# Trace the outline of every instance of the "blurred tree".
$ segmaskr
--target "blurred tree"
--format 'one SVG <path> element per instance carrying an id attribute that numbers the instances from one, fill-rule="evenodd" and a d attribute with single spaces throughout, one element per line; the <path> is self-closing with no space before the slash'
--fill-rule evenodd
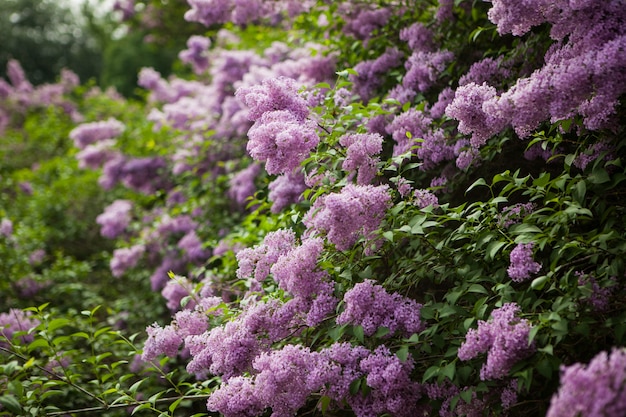
<path id="1" fill-rule="evenodd" d="M 78 74 L 81 80 L 85 81 L 93 77 L 98 78 L 102 67 L 102 44 L 90 29 L 84 17 L 76 14 L 68 7 L 54 0 L 0 0 L 0 72 L 0 76 L 6 77 L 6 65 L 9 59 L 17 59 L 22 65 L 29 80 L 34 84 L 54 82 L 63 67 L 69 68 Z"/>

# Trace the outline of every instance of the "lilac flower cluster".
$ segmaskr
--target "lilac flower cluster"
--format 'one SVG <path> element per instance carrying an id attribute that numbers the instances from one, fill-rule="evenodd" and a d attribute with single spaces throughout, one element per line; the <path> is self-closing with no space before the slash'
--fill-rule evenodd
<path id="1" fill-rule="evenodd" d="M 337 404 L 347 402 L 358 417 L 374 416 L 386 413 L 401 417 L 414 415 L 418 401 L 421 397 L 421 386 L 409 379 L 414 363 L 409 359 L 403 363 L 385 347 L 381 346 L 373 352 L 359 346 L 354 347 L 344 343 L 337 343 L 319 352 L 313 352 L 307 347 L 288 345 L 278 350 L 263 353 L 254 361 L 252 376 L 231 378 L 211 395 L 207 404 L 209 411 L 218 411 L 226 417 L 252 417 L 261 415 L 266 409 L 272 409 L 272 416 L 281 417 L 293 416 L 304 406 L 311 395 L 319 391 L 328 396 Z M 371 389 L 369 394 L 350 394 L 349 384 L 362 377 Z"/>
<path id="2" fill-rule="evenodd" d="M 24 115 L 30 108 L 45 108 L 51 106 L 57 107 L 70 116 L 73 122 L 78 122 L 82 121 L 82 115 L 78 112 L 74 104 L 64 96 L 71 92 L 79 83 L 78 75 L 64 68 L 61 72 L 61 81 L 56 84 L 44 84 L 34 87 L 28 80 L 23 69 L 18 61 L 11 59 L 7 62 L 6 73 L 10 82 L 0 78 L 0 133 L 9 126 L 15 114 Z"/>
<path id="3" fill-rule="evenodd" d="M 195 35 L 188 38 L 187 45 L 188 49 L 184 50 L 179 53 L 179 57 L 182 62 L 190 64 L 196 74 L 203 74 L 209 67 L 209 60 L 207 54 L 207 52 L 211 44 L 211 42 L 209 38 L 202 36 Z"/>
<path id="4" fill-rule="evenodd" d="M 304 223 L 309 229 L 326 234 L 327 239 L 336 246 L 337 250 L 346 250 L 353 246 L 360 237 L 364 237 L 367 242 L 375 239 L 374 232 L 380 225 L 390 204 L 391 200 L 388 185 L 376 186 L 369 185 L 365 186 L 349 184 L 342 188 L 340 192 L 321 196 L 316 200 L 304 219 Z"/>
<path id="5" fill-rule="evenodd" d="M 314 122 L 307 119 L 309 111 L 306 101 L 297 93 L 298 85 L 293 79 L 282 77 L 266 79 L 262 84 L 247 88 L 241 88 L 235 93 L 249 108 L 248 117 L 256 122 L 248 132 L 249 141 L 247 145 L 247 150 L 253 158 L 266 163 L 265 167 L 267 172 L 271 174 L 289 173 L 295 170 L 300 164 L 318 144 L 319 140 Z"/>
<path id="6" fill-rule="evenodd" d="M 6 218 L 3 218 L 0 222 L 0 235 L 1 235 L 7 238 L 11 236 L 13 234 L 13 230 L 14 228 L 13 223 L 10 219 Z"/>
<path id="7" fill-rule="evenodd" d="M 375 94 L 377 89 L 381 87 L 384 79 L 384 75 L 390 70 L 401 65 L 404 54 L 396 48 L 389 48 L 381 55 L 377 59 L 363 61 L 357 64 L 354 68 L 358 75 L 350 75 L 349 78 L 353 85 L 353 92 L 357 94 L 364 101 L 370 100 Z"/>
<path id="8" fill-rule="evenodd" d="M 481 320 L 478 324 L 478 329 L 469 329 L 465 340 L 458 351 L 459 359 L 465 361 L 475 358 L 482 353 L 487 352 L 487 361 L 482 367 L 480 373 L 481 380 L 500 379 L 504 378 L 516 362 L 529 356 L 535 351 L 534 344 L 529 345 L 528 338 L 531 327 L 529 321 L 517 317 L 521 310 L 515 303 L 508 303 L 498 309 L 494 310 L 491 314 L 492 320 L 487 322 Z"/>
<path id="9" fill-rule="evenodd" d="M 374 31 L 383 27 L 391 16 L 391 11 L 384 8 L 372 9 L 362 9 L 357 11 L 353 11 L 349 14 L 344 15 L 345 24 L 343 27 L 343 31 L 347 34 L 352 36 L 360 40 L 368 40 Z"/>
<path id="10" fill-rule="evenodd" d="M 104 212 L 96 217 L 96 221 L 101 227 L 101 235 L 110 239 L 114 239 L 123 233 L 130 223 L 132 218 L 131 214 L 132 208 L 132 202 L 128 200 L 116 200 L 104 209 Z"/>
<path id="11" fill-rule="evenodd" d="M 26 332 L 40 324 L 39 320 L 31 317 L 31 313 L 27 311 L 26 312 L 19 309 L 10 309 L 8 312 L 0 314 L 0 347 L 10 347 L 13 341 L 14 334 L 18 332 Z M 22 334 L 18 340 L 22 343 L 29 343 L 34 340 L 34 336 L 31 334 Z"/>
<path id="12" fill-rule="evenodd" d="M 429 190 L 421 189 L 415 189 L 413 193 L 414 204 L 421 209 L 423 209 L 429 206 L 435 207 L 439 207 L 439 201 L 436 195 Z"/>
<path id="13" fill-rule="evenodd" d="M 506 228 L 514 224 L 518 224 L 523 218 L 534 211 L 536 207 L 535 203 L 530 202 L 528 203 L 519 203 L 509 206 L 504 207 L 498 215 L 498 225 L 501 227 Z"/>
<path id="14" fill-rule="evenodd" d="M 268 200 L 272 202 L 271 213 L 278 213 L 291 204 L 296 203 L 302 200 L 302 194 L 307 188 L 304 175 L 301 171 L 296 170 L 296 171 L 284 174 L 279 176 L 268 185 L 269 192 L 268 196 Z"/>
<path id="15" fill-rule="evenodd" d="M 228 192 L 229 197 L 240 207 L 245 207 L 249 198 L 253 196 L 256 191 L 255 179 L 260 173 L 261 167 L 258 163 L 253 163 L 248 166 L 234 175 L 229 182 L 230 188 Z"/>
<path id="16" fill-rule="evenodd" d="M 82 124 L 75 128 L 69 133 L 69 137 L 73 140 L 76 147 L 83 150 L 89 145 L 101 141 L 118 137 L 123 131 L 125 127 L 123 123 L 113 118 L 109 118 L 108 120 L 96 122 L 86 123 Z"/>
<path id="17" fill-rule="evenodd" d="M 382 150 L 383 137 L 378 134 L 348 134 L 343 136 L 339 139 L 339 143 L 346 148 L 346 157 L 342 165 L 342 169 L 349 172 L 357 172 L 356 182 L 360 185 L 369 185 L 375 177 L 377 172 L 377 164 L 380 159 L 373 156 L 379 154 Z"/>
<path id="18" fill-rule="evenodd" d="M 79 168 L 83 169 L 87 168 L 92 169 L 98 169 L 112 159 L 119 155 L 117 152 L 112 149 L 116 142 L 115 140 L 110 139 L 106 139 L 86 146 L 86 147 L 76 154 L 76 158 L 79 162 Z"/>
<path id="19" fill-rule="evenodd" d="M 510 252 L 510 265 L 507 270 L 509 277 L 516 282 L 521 282 L 531 277 L 531 275 L 539 272 L 541 268 L 541 264 L 534 261 L 533 258 L 533 248 L 534 244 L 533 242 L 525 244 L 519 244 Z"/>
<path id="20" fill-rule="evenodd" d="M 247 248 L 238 252 L 236 256 L 238 262 L 237 277 L 242 278 L 252 276 L 258 281 L 263 281 L 270 274 L 270 269 L 281 256 L 292 250 L 295 246 L 295 233 L 291 230 L 280 230 L 268 233 L 261 244 L 252 248 Z"/>
<path id="21" fill-rule="evenodd" d="M 122 248 L 114 250 L 110 263 L 110 267 L 113 277 L 121 277 L 127 270 L 137 265 L 137 264 L 145 252 L 145 246 L 139 244 L 126 248 Z"/>
<path id="22" fill-rule="evenodd" d="M 593 417 L 618 417 L 626 414 L 626 350 L 622 348 L 614 348 L 610 354 L 605 351 L 599 353 L 587 364 L 576 363 L 569 366 L 561 366 L 561 385 L 557 393 L 553 395 L 546 417 L 574 417 L 578 416 Z"/>
<path id="23" fill-rule="evenodd" d="M 578 285 L 582 287 L 586 287 L 591 290 L 590 294 L 580 300 L 585 304 L 590 305 L 594 311 L 601 312 L 606 312 L 609 308 L 611 295 L 614 294 L 618 287 L 615 284 L 615 278 L 612 279 L 613 285 L 601 287 L 594 275 L 585 275 L 582 271 L 578 271 L 574 274 L 578 277 Z"/>
<path id="24" fill-rule="evenodd" d="M 441 51 L 431 52 L 417 51 L 410 56 L 404 65 L 407 71 L 402 81 L 402 85 L 406 88 L 422 92 L 426 91 L 435 84 L 439 77 L 446 67 L 454 58 L 454 54 L 449 51 Z"/>
<path id="25" fill-rule="evenodd" d="M 203 243 L 197 234 L 195 230 L 191 230 L 184 235 L 177 243 L 177 247 L 181 249 L 185 252 L 185 256 L 187 260 L 193 263 L 200 263 L 204 261 L 209 257 L 211 252 L 209 249 L 205 249 Z"/>
<path id="26" fill-rule="evenodd" d="M 373 280 L 367 280 L 356 285 L 345 293 L 343 301 L 345 305 L 344 310 L 337 318 L 337 324 L 344 324 L 349 323 L 362 326 L 365 336 L 372 336 L 379 327 L 387 327 L 390 336 L 398 332 L 406 338 L 425 329 L 420 317 L 421 305 L 414 300 L 404 297 L 397 293 L 390 294 L 380 285 L 376 285 Z"/>

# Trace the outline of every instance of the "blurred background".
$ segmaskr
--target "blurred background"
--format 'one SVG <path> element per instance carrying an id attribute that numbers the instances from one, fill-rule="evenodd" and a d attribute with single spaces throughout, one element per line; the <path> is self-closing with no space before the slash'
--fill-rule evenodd
<path id="1" fill-rule="evenodd" d="M 112 86 L 127 97 L 135 94 L 137 74 L 142 67 L 153 67 L 164 76 L 170 75 L 179 50 L 184 49 L 187 38 L 196 30 L 201 32 L 201 28 L 188 24 L 181 24 L 184 12 L 189 8 L 185 0 L 0 0 L 0 77 L 6 78 L 6 64 L 11 59 L 17 59 L 24 68 L 27 77 L 34 85 L 55 82 L 62 68 L 69 68 L 79 75 L 82 84 L 90 82 L 103 88 Z"/>

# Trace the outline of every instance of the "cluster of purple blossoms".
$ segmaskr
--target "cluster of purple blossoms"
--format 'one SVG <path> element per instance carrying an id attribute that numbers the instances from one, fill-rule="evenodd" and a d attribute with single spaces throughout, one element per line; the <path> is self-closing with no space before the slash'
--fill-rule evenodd
<path id="1" fill-rule="evenodd" d="M 435 208 L 439 206 L 439 201 L 436 195 L 429 190 L 423 189 L 417 189 L 413 191 L 413 202 L 418 208 L 423 209 L 429 206 Z"/>
<path id="2" fill-rule="evenodd" d="M 351 13 L 346 13 L 343 17 L 346 22 L 343 28 L 344 33 L 353 36 L 357 39 L 367 41 L 375 30 L 379 29 L 386 25 L 387 22 L 391 15 L 391 11 L 383 8 L 375 9 L 374 10 L 364 9 L 357 11 L 350 10 Z"/>
<path id="3" fill-rule="evenodd" d="M 176 312 L 182 308 L 181 301 L 186 297 L 188 297 L 193 294 L 194 285 L 190 280 L 185 277 L 179 276 L 174 276 L 174 278 L 169 280 L 163 288 L 161 294 L 166 300 L 166 304 L 171 312 Z M 193 309 L 197 303 L 191 298 L 184 307 L 186 309 Z"/>
<path id="4" fill-rule="evenodd" d="M 421 332 L 425 327 L 420 318 L 421 304 L 397 293 L 390 294 L 380 285 L 376 285 L 373 280 L 367 280 L 361 283 L 357 284 L 344 295 L 345 310 L 337 317 L 337 324 L 344 324 L 349 323 L 362 326 L 365 336 L 371 336 L 381 327 L 389 328 L 389 335 L 399 332 L 405 337 Z"/>
<path id="5" fill-rule="evenodd" d="M 0 222 L 0 235 L 1 235 L 7 238 L 11 236 L 13 233 L 13 223 L 10 219 L 6 218 L 3 218 Z"/>
<path id="6" fill-rule="evenodd" d="M 379 158 L 373 156 L 380 153 L 382 150 L 383 136 L 375 134 L 350 134 L 344 135 L 339 139 L 339 143 L 346 148 L 346 157 L 342 165 L 342 169 L 349 172 L 357 172 L 356 182 L 360 185 L 369 185 L 375 177 L 377 172 L 377 165 Z"/>
<path id="7" fill-rule="evenodd" d="M 145 245 L 135 245 L 130 247 L 117 249 L 114 251 L 110 263 L 110 267 L 113 277 L 121 277 L 127 270 L 137 265 L 138 262 L 145 252 Z"/>
<path id="8" fill-rule="evenodd" d="M 257 21 L 261 19 L 271 17 L 274 13 L 274 9 L 266 2 L 262 0 L 188 0 L 191 9 L 186 12 L 184 17 L 186 21 L 194 22 L 198 22 L 206 26 L 211 26 L 217 24 L 223 24 L 231 21 L 237 25 L 243 25 Z"/>
<path id="9" fill-rule="evenodd" d="M 427 90 L 436 83 L 440 75 L 445 69 L 448 64 L 454 59 L 454 54 L 449 51 L 441 51 L 431 52 L 417 51 L 412 54 L 405 63 L 405 68 L 407 71 L 402 81 L 402 85 L 406 88 L 423 92 Z"/>
<path id="10" fill-rule="evenodd" d="M 279 176 L 268 185 L 269 192 L 268 195 L 268 200 L 272 202 L 271 213 L 278 213 L 291 204 L 301 201 L 303 198 L 302 194 L 307 188 L 305 181 L 305 177 L 302 171 L 296 170 L 296 171 L 284 174 Z"/>
<path id="11" fill-rule="evenodd" d="M 538 273 L 541 269 L 541 264 L 534 261 L 533 256 L 533 249 L 534 243 L 531 242 L 526 244 L 522 243 L 517 245 L 510 253 L 510 265 L 507 270 L 509 277 L 516 282 L 521 282 L 530 278 L 532 274 Z"/>
<path id="12" fill-rule="evenodd" d="M 258 163 L 253 163 L 248 166 L 234 175 L 229 182 L 228 196 L 240 207 L 245 207 L 249 198 L 253 196 L 256 191 L 255 179 L 260 173 L 261 167 Z"/>
<path id="13" fill-rule="evenodd" d="M 132 208 L 132 202 L 128 200 L 116 200 L 104 209 L 104 212 L 96 217 L 96 221 L 101 227 L 101 235 L 110 239 L 114 239 L 123 233 L 130 223 L 132 218 L 131 214 Z"/>
<path id="14" fill-rule="evenodd" d="M 236 96 L 249 107 L 248 117 L 256 122 L 248 132 L 249 140 L 247 146 L 247 150 L 254 159 L 266 163 L 265 167 L 267 172 L 271 174 L 282 174 L 294 171 L 318 144 L 319 140 L 316 130 L 316 124 L 312 121 L 307 119 L 309 111 L 306 101 L 298 93 L 298 85 L 295 80 L 285 77 L 265 79 L 262 84 L 249 87 L 243 87 L 237 90 Z"/>
<path id="15" fill-rule="evenodd" d="M 412 51 L 416 51 L 420 50 L 425 51 L 433 51 L 435 47 L 433 40 L 433 32 L 428 28 L 424 26 L 421 22 L 417 22 L 408 27 L 401 29 L 399 35 L 400 40 L 407 42 L 409 47 Z"/>
<path id="16" fill-rule="evenodd" d="M 412 416 L 422 395 L 420 385 L 410 380 L 413 363 L 412 359 L 402 362 L 385 347 L 381 346 L 372 352 L 361 346 L 352 346 L 346 343 L 337 343 L 319 352 L 313 352 L 307 347 L 287 345 L 279 350 L 260 353 L 253 363 L 250 377 L 239 376 L 231 378 L 210 396 L 207 406 L 209 410 L 219 412 L 227 417 L 256 417 L 271 408 L 274 417 L 286 417 L 295 415 L 307 402 L 311 395 L 318 392 L 331 398 L 335 404 L 347 403 L 358 417 L 367 417 L 389 413 L 397 417 Z M 370 389 L 368 395 L 350 393 L 350 384 L 361 377 Z"/>
<path id="17" fill-rule="evenodd" d="M 24 277 L 14 283 L 13 286 L 17 294 L 20 298 L 29 300 L 39 293 L 44 289 L 49 287 L 52 283 L 49 281 L 43 281 L 45 282 L 38 281 L 30 277 Z"/>
<path id="18" fill-rule="evenodd" d="M 210 256 L 211 250 L 203 248 L 203 243 L 200 239 L 195 230 L 192 230 L 188 232 L 178 241 L 177 246 L 185 252 L 185 256 L 190 262 L 195 263 L 200 263 L 206 260 Z"/>
<path id="19" fill-rule="evenodd" d="M 253 276 L 258 281 L 263 281 L 269 275 L 271 267 L 275 264 L 278 258 L 292 250 L 295 246 L 295 233 L 291 230 L 278 230 L 267 234 L 261 244 L 251 248 L 243 249 L 237 253 L 236 257 L 238 262 L 237 277 L 242 278 Z"/>
<path id="20" fill-rule="evenodd" d="M 584 170 L 590 162 L 594 161 L 604 154 L 604 160 L 607 161 L 615 158 L 614 152 L 615 148 L 609 143 L 605 141 L 600 141 L 602 142 L 597 142 L 592 145 L 583 153 L 578 154 L 576 158 L 573 160 L 572 164 L 578 168 Z"/>
<path id="21" fill-rule="evenodd" d="M 40 321 L 35 318 L 31 318 L 31 312 L 25 312 L 19 309 L 10 309 L 9 312 L 3 313 L 0 314 L 0 347 L 10 347 L 15 333 L 20 332 L 26 332 L 40 324 Z M 20 336 L 21 343 L 29 343 L 34 340 L 34 336 L 31 334 L 25 334 Z"/>
<path id="22" fill-rule="evenodd" d="M 248 302 L 241 313 L 236 319 L 225 324 L 198 335 L 189 336 L 185 340 L 185 344 L 189 349 L 192 359 L 187 366 L 187 371 L 194 374 L 201 375 L 209 372 L 214 375 L 219 375 L 226 380 L 251 370 L 254 359 L 263 352 L 268 351 L 272 343 L 288 335 L 291 330 L 288 325 L 292 317 L 283 318 L 276 315 L 281 306 L 279 300 L 273 300 L 266 303 L 247 300 Z"/>
<path id="23" fill-rule="evenodd" d="M 519 203 L 509 206 L 504 207 L 498 215 L 498 223 L 499 227 L 506 228 L 514 224 L 520 223 L 523 218 L 534 211 L 536 207 L 535 203 L 530 202 L 528 203 Z"/>
<path id="24" fill-rule="evenodd" d="M 470 329 L 467 333 L 466 338 L 458 351 L 459 360 L 465 361 L 475 358 L 480 354 L 487 352 L 487 361 L 482 367 L 480 373 L 480 380 L 501 379 L 506 376 L 515 363 L 531 355 L 535 350 L 534 344 L 529 344 L 530 323 L 525 319 L 521 319 L 517 317 L 521 310 L 515 303 L 508 303 L 490 313 L 493 320 L 486 322 L 481 320 L 478 324 L 478 329 Z"/>
<path id="25" fill-rule="evenodd" d="M 476 148 L 480 148 L 489 138 L 503 129 L 506 123 L 504 119 L 490 113 L 485 108 L 486 104 L 497 99 L 496 90 L 485 83 L 481 85 L 470 83 L 459 87 L 456 91 L 454 100 L 447 106 L 445 111 L 447 116 L 459 120 L 458 128 L 461 133 L 472 135 L 470 141 L 471 145 Z"/>
<path id="26" fill-rule="evenodd" d="M 118 137 L 123 131 L 125 127 L 123 123 L 113 118 L 109 118 L 108 120 L 96 122 L 86 123 L 82 124 L 75 128 L 69 133 L 69 137 L 73 140 L 76 147 L 82 150 L 86 148 L 89 145 L 101 141 Z"/>
<path id="27" fill-rule="evenodd" d="M 179 57 L 182 62 L 190 64 L 196 74 L 203 74 L 209 67 L 209 59 L 207 55 L 208 50 L 211 45 L 211 42 L 209 38 L 202 36 L 195 35 L 188 38 L 187 45 L 188 49 L 184 50 L 179 53 Z"/>
<path id="28" fill-rule="evenodd" d="M 87 168 L 92 169 L 98 169 L 107 162 L 115 158 L 119 154 L 112 149 L 116 142 L 115 140 L 107 139 L 86 146 L 86 147 L 76 154 L 76 158 L 79 162 L 79 168 L 83 169 Z"/>
<path id="29" fill-rule="evenodd" d="M 587 364 L 576 363 L 570 366 L 562 366 L 561 373 L 561 385 L 557 393 L 552 397 L 547 417 L 574 417 L 578 416 L 593 417 L 618 417 L 626 414 L 626 350 L 622 348 L 614 348 L 610 354 L 604 351 L 598 354 Z"/>
<path id="30" fill-rule="evenodd" d="M 351 74 L 349 78 L 353 85 L 353 92 L 357 94 L 363 101 L 367 101 L 375 95 L 377 89 L 381 87 L 385 76 L 391 69 L 401 65 L 404 54 L 396 48 L 388 48 L 385 52 L 376 59 L 363 61 L 357 64 L 354 68 L 358 75 Z"/>
<path id="31" fill-rule="evenodd" d="M 601 287 L 594 275 L 587 275 L 580 271 L 578 271 L 574 274 L 578 277 L 578 285 L 582 287 L 587 287 L 592 292 L 581 300 L 585 304 L 590 305 L 595 312 L 604 312 L 608 310 L 610 305 L 610 299 L 617 289 L 618 288 L 615 284 L 615 278 L 612 277 L 613 285 Z"/>
<path id="32" fill-rule="evenodd" d="M 365 186 L 349 184 L 342 188 L 340 192 L 322 196 L 316 200 L 304 219 L 304 223 L 308 229 L 326 234 L 327 239 L 336 246 L 337 250 L 343 251 L 352 247 L 360 237 L 364 237 L 367 241 L 375 240 L 374 231 L 379 228 L 391 201 L 388 185 L 376 186 L 369 185 Z"/>

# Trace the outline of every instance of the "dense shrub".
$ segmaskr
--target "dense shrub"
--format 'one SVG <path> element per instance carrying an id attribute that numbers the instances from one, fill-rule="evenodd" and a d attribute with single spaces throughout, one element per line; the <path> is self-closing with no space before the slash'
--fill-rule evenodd
<path id="1" fill-rule="evenodd" d="M 70 262 L 68 269 L 81 265 L 104 279 L 102 306 L 69 307 L 51 282 L 51 304 L 7 312 L 5 334 L 2 405 L 11 413 L 124 413 L 119 408 L 133 405 L 135 413 L 176 415 L 213 412 L 228 416 L 354 415 L 359 416 L 622 415 L 626 311 L 623 299 L 625 238 L 624 171 L 625 13 L 619 2 L 412 1 L 396 2 L 190 1 L 185 19 L 206 25 L 206 31 L 190 38 L 179 58 L 192 67 L 194 76 L 164 78 L 150 67 L 138 73 L 139 84 L 148 91 L 145 106 L 103 92 L 74 93 L 83 121 L 65 130 L 66 169 L 79 170 L 90 186 L 57 191 L 60 197 L 82 189 L 80 213 L 89 213 L 90 231 L 67 217 L 66 238 L 75 243 L 95 230 L 110 242 L 86 250 Z M 13 233 L 17 212 L 6 210 L 0 232 L 12 251 L 0 255 L 13 263 L 30 237 Z M 586 384 L 598 394 L 591 400 L 578 394 Z M 107 249 L 110 273 L 102 270 L 102 251 Z M 43 215 L 41 224 L 64 224 Z M 130 359 L 140 355 L 145 371 Z M 102 190 L 88 197 L 96 182 Z"/>

